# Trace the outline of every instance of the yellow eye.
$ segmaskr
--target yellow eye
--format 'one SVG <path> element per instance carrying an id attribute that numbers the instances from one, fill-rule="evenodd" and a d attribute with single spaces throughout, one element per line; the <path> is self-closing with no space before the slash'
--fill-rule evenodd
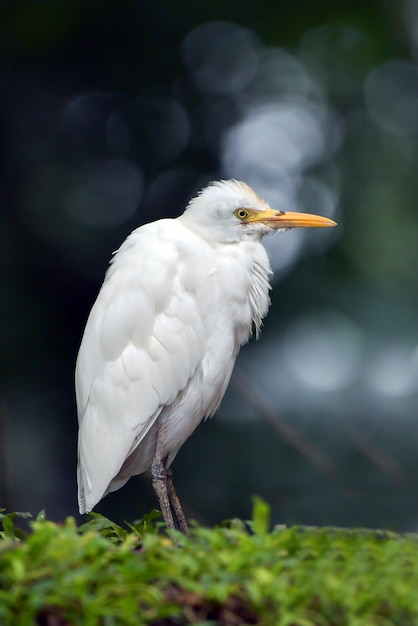
<path id="1" fill-rule="evenodd" d="M 249 213 L 246 209 L 240 208 L 235 211 L 234 214 L 236 217 L 242 220 L 248 217 Z"/>

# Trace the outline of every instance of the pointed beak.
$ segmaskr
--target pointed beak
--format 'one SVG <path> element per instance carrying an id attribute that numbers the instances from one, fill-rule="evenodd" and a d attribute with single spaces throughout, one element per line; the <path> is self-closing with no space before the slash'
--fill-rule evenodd
<path id="1" fill-rule="evenodd" d="M 301 227 L 333 227 L 337 225 L 336 222 L 328 218 L 313 214 L 309 214 L 296 212 L 290 212 L 278 211 L 271 209 L 257 212 L 250 216 L 246 221 L 249 223 L 263 223 L 274 229 L 285 229 Z"/>

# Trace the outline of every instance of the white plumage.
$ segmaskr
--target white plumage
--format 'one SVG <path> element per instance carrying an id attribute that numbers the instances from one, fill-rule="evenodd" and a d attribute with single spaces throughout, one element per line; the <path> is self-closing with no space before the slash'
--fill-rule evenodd
<path id="1" fill-rule="evenodd" d="M 248 340 L 253 329 L 258 333 L 269 306 L 269 278 L 271 271 L 266 251 L 260 242 L 263 235 L 274 229 L 298 226 L 332 226 L 335 222 L 314 216 L 274 211 L 243 182 L 221 181 L 210 185 L 191 201 L 183 215 L 176 219 L 165 219 L 147 224 L 133 231 L 115 254 L 87 322 L 76 365 L 76 389 L 79 424 L 78 478 L 80 513 L 89 512 L 104 495 L 123 486 L 131 476 L 152 470 L 153 481 L 166 522 L 171 527 L 176 521 L 182 530 L 187 530 L 168 469 L 181 446 L 202 420 L 215 412 L 226 390 L 240 346 Z"/>

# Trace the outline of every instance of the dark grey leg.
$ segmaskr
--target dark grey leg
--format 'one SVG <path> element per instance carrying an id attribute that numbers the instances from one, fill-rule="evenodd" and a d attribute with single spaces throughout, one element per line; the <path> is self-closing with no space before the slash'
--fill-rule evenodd
<path id="1" fill-rule="evenodd" d="M 173 481 L 172 476 L 172 472 L 169 468 L 166 473 L 167 473 L 167 492 L 171 507 L 179 527 L 179 528 L 184 534 L 189 535 L 188 523 L 183 511 L 181 504 L 176 492 Z"/>
<path id="2" fill-rule="evenodd" d="M 165 523 L 168 528 L 174 529 L 175 527 L 173 516 L 171 509 L 168 491 L 168 483 L 167 474 L 163 458 L 161 456 L 158 443 L 158 437 L 157 439 L 157 444 L 155 456 L 151 468 L 152 484 L 158 499 L 160 507 Z"/>
<path id="3" fill-rule="evenodd" d="M 151 468 L 152 483 L 159 502 L 160 507 L 166 526 L 174 530 L 176 521 L 180 530 L 187 535 L 189 535 L 188 525 L 173 483 L 171 469 L 166 469 L 166 458 L 163 453 L 160 437 L 158 431 L 155 455 Z"/>

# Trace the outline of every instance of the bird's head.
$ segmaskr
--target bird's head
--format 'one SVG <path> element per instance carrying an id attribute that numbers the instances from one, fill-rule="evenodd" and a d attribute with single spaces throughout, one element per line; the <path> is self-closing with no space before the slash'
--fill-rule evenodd
<path id="1" fill-rule="evenodd" d="M 337 225 L 333 220 L 320 216 L 295 212 L 285 212 L 272 209 L 253 189 L 243 182 L 234 180 L 222 180 L 211 183 L 203 189 L 189 203 L 180 219 L 184 224 L 208 241 L 222 243 L 234 243 L 245 240 L 251 240 L 260 241 L 262 237 L 273 231 L 289 229 L 299 227 L 329 227 Z"/>

